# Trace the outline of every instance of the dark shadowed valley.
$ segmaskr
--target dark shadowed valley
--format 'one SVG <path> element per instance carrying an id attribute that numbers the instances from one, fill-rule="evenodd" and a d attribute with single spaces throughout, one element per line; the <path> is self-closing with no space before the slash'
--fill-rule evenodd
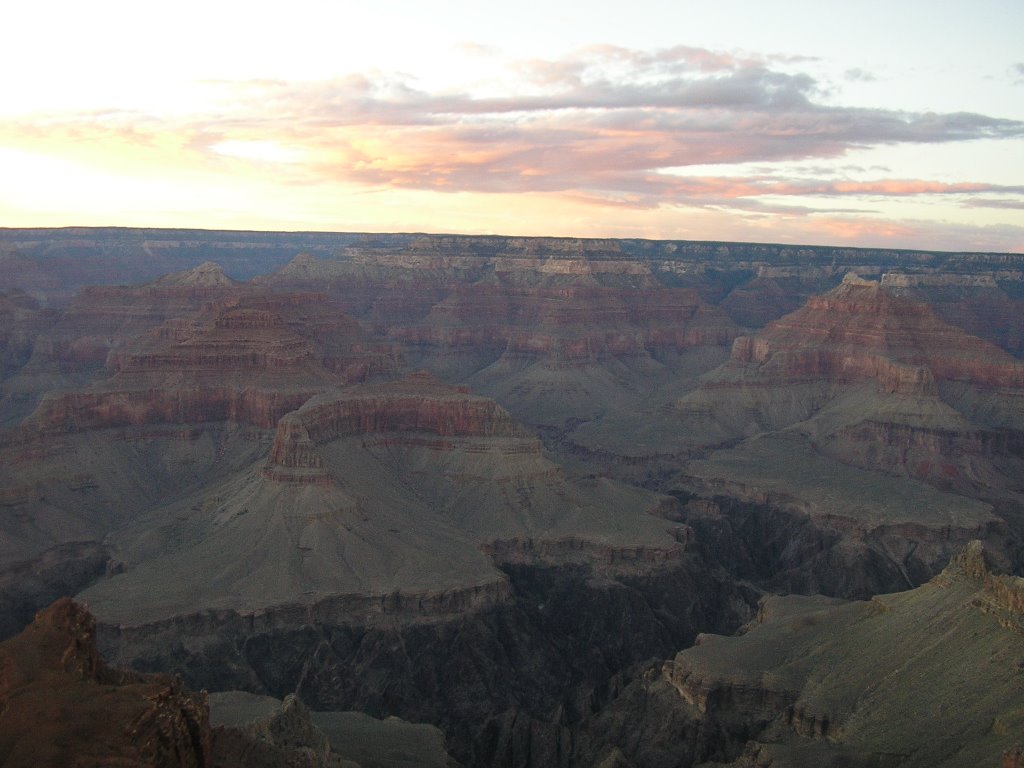
<path id="1" fill-rule="evenodd" d="M 107 229 L 2 230 L 0 242 L 0 765 L 370 766 L 852 768 L 1024 766 L 1024 255 L 684 241 Z"/>

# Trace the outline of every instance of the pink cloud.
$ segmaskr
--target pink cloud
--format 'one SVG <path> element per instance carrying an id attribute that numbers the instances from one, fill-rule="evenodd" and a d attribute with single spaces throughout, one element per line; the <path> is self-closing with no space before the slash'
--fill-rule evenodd
<path id="1" fill-rule="evenodd" d="M 207 84 L 220 95 L 220 110 L 168 120 L 115 110 L 53 116 L 42 122 L 0 125 L 0 134 L 24 145 L 66 146 L 75 154 L 109 155 L 113 164 L 160 162 L 180 168 L 220 169 L 293 185 L 346 184 L 374 190 L 557 194 L 584 206 L 640 211 L 667 207 L 726 212 L 771 222 L 773 217 L 816 218 L 826 237 L 864 237 L 865 227 L 843 217 L 853 202 L 861 206 L 884 199 L 930 196 L 977 208 L 1018 209 L 1024 202 L 1024 187 L 988 184 L 969 179 L 954 182 L 892 177 L 887 169 L 855 169 L 856 181 L 822 162 L 859 148 L 1024 137 L 1024 122 L 968 113 L 938 114 L 837 106 L 822 98 L 822 85 L 808 72 L 795 71 L 806 60 L 756 56 L 682 46 L 656 51 L 639 51 L 613 46 L 592 46 L 560 59 L 519 62 L 489 96 L 425 91 L 404 75 L 380 72 L 355 73 L 325 81 L 258 80 Z M 300 159 L 288 165 L 226 157 L 216 147 L 246 141 L 278 145 Z M 764 170 L 751 175 L 678 175 L 677 168 L 759 162 Z M 806 160 L 798 176 L 780 176 L 772 164 Z"/>

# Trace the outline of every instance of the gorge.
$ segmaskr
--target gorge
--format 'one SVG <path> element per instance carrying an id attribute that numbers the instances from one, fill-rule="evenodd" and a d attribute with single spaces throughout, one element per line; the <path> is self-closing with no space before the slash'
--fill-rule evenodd
<path id="1" fill-rule="evenodd" d="M 377 764 L 372 745 L 407 737 L 418 763 L 475 766 L 976 766 L 1016 759 L 1024 742 L 1019 683 L 1024 654 L 1020 576 L 1024 573 L 1024 256 L 669 241 L 150 230 L 0 230 L 0 633 L 24 665 L 48 668 L 30 638 L 85 650 L 74 681 L 37 695 L 29 673 L 4 673 L 0 697 L 36 696 L 92 696 L 91 686 L 157 686 L 181 717 L 152 744 L 183 744 L 207 762 L 146 764 L 229 764 L 244 752 L 267 765 Z M 27 727 L 0 706 L 0 754 L 12 729 Z"/>

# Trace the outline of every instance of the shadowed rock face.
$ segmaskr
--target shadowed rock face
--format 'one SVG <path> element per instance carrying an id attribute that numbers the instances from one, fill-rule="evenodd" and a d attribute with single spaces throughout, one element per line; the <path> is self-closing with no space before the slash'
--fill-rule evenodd
<path id="1" fill-rule="evenodd" d="M 344 760 L 333 752 L 326 736 L 313 722 L 310 712 L 292 695 L 277 710 L 253 723 L 238 722 L 211 727 L 207 695 L 186 690 L 179 679 L 161 674 L 145 674 L 108 667 L 97 650 L 95 619 L 80 605 L 64 597 L 39 614 L 23 632 L 0 645 L 0 761 L 6 766 L 73 766 L 94 767 L 124 765 L 158 768 L 230 768 L 242 765 L 263 768 L 359 768 L 359 764 Z M 362 744 L 361 756 L 374 765 L 389 755 L 384 745 Z M 434 747 L 444 757 L 443 738 Z M 335 725 L 330 715 L 325 724 Z"/>
<path id="2" fill-rule="evenodd" d="M 95 644 L 95 622 L 83 608 L 65 598 L 43 612 L 21 634 L 0 645 L 0 758 L 5 766 L 120 765 L 201 767 L 210 763 L 211 737 L 204 697 L 184 691 L 179 682 L 165 675 L 146 675 L 109 669 L 100 657 Z"/>
<path id="3" fill-rule="evenodd" d="M 1024 699 L 1017 679 L 1024 646 L 1019 596 L 1021 578 L 994 575 L 979 544 L 973 542 L 931 582 L 908 592 L 879 596 L 867 602 L 849 602 L 819 597 L 771 597 L 764 599 L 757 617 L 736 637 L 701 635 L 694 646 L 626 688 L 619 697 L 593 719 L 581 740 L 583 764 L 595 764 L 617 746 L 637 768 L 668 764 L 691 765 L 707 761 L 741 768 L 768 765 L 792 768 L 815 766 L 902 766 L 939 767 L 997 765 L 1019 754 L 1020 730 L 1016 726 Z"/>

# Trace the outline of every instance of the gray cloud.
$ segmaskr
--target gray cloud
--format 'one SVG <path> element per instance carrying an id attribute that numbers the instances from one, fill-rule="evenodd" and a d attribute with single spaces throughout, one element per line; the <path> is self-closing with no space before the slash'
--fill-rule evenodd
<path id="1" fill-rule="evenodd" d="M 609 204 L 654 207 L 663 203 L 744 208 L 780 206 L 757 198 L 791 196 L 874 198 L 913 195 L 1021 195 L 1024 188 L 883 179 L 859 184 L 834 178 L 839 171 L 819 163 L 857 149 L 896 144 L 925 144 L 1024 137 L 1024 122 L 973 113 L 923 113 L 836 105 L 824 99 L 825 87 L 808 72 L 794 71 L 808 60 L 726 53 L 684 46 L 656 51 L 638 51 L 612 46 L 593 46 L 561 59 L 522 61 L 510 68 L 510 79 L 491 95 L 425 91 L 407 74 L 370 71 L 324 81 L 261 80 L 208 83 L 220 91 L 224 108 L 216 114 L 196 115 L 174 124 L 110 113 L 65 117 L 65 130 L 132 135 L 137 142 L 165 130 L 177 133 L 190 151 L 218 161 L 217 145 L 228 140 L 273 141 L 304 151 L 306 159 L 288 169 L 289 179 L 350 181 L 372 186 L 453 191 L 518 192 L 562 192 Z M 662 172 L 673 167 L 764 162 L 767 173 L 742 178 L 696 179 Z M 776 178 L 770 163 L 802 160 L 807 178 Z M 993 207 L 1014 207 L 1013 202 L 988 199 Z M 868 73 L 851 70 L 846 76 L 866 80 Z"/>

